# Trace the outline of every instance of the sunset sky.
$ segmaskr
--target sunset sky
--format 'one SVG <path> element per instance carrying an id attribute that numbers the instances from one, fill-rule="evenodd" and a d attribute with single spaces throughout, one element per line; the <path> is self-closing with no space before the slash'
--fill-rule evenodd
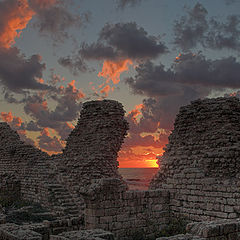
<path id="1" fill-rule="evenodd" d="M 6 121 L 16 130 L 24 141 L 34 145 L 51 154 L 61 152 L 67 137 L 76 124 L 82 103 L 89 100 L 113 99 L 122 103 L 126 111 L 126 117 L 130 125 L 130 129 L 119 156 L 120 167 L 157 167 L 155 155 L 161 155 L 173 126 L 174 119 L 179 107 L 199 98 L 214 97 L 228 95 L 240 95 L 240 0 L 62 0 L 0 0 L 0 121 Z"/>

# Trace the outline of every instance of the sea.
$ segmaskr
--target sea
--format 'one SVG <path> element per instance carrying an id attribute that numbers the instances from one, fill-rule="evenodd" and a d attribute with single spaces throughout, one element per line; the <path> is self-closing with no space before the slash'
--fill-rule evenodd
<path id="1" fill-rule="evenodd" d="M 123 177 L 127 183 L 129 187 L 130 190 L 147 190 L 151 180 L 156 173 L 158 172 L 158 168 L 119 168 L 119 172 Z"/>

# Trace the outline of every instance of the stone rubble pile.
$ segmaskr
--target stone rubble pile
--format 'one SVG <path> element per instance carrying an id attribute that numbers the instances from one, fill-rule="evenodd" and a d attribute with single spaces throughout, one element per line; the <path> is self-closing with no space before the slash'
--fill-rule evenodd
<path id="1" fill-rule="evenodd" d="M 219 220 L 207 222 L 189 223 L 186 228 L 187 234 L 182 234 L 174 236 L 157 238 L 156 240 L 226 240 L 239 240 L 240 238 L 240 219 L 235 219 L 237 220 Z"/>
<path id="2" fill-rule="evenodd" d="M 77 231 L 73 231 L 62 233 L 58 235 L 52 235 L 50 238 L 50 240 L 114 240 L 114 235 L 110 232 L 105 231 L 101 229 L 96 229 L 92 230 L 87 230 Z"/>

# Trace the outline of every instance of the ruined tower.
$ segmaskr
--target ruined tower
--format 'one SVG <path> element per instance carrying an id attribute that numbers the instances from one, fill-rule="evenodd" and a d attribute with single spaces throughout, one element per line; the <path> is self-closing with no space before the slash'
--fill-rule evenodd
<path id="1" fill-rule="evenodd" d="M 222 98 L 199 100 L 193 102 L 187 106 L 181 107 L 175 121 L 174 129 L 169 137 L 169 142 L 166 147 L 163 155 L 159 160 L 160 170 L 150 184 L 152 189 L 162 188 L 170 191 L 171 195 L 171 210 L 176 213 L 179 213 L 193 220 L 211 220 L 217 218 L 235 218 L 240 216 L 240 192 L 238 188 L 239 185 L 240 169 L 240 103 L 238 98 L 230 97 L 228 98 Z"/>
<path id="2" fill-rule="evenodd" d="M 92 179 L 109 178 L 121 178 L 118 172 L 118 164 L 117 157 L 128 128 L 128 124 L 124 117 L 124 111 L 122 105 L 116 101 L 112 100 L 105 100 L 101 101 L 92 101 L 84 103 L 81 112 L 77 125 L 68 137 L 66 146 L 63 152 L 61 164 L 62 168 L 65 167 L 67 175 L 71 176 L 72 179 L 80 185 L 83 186 L 90 184 Z"/>

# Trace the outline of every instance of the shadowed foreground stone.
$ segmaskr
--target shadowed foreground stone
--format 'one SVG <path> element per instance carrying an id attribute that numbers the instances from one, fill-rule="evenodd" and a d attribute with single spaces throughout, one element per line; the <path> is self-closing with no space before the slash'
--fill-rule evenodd
<path id="1" fill-rule="evenodd" d="M 112 233 L 99 229 L 94 229 L 94 230 L 76 231 L 67 232 L 60 234 L 56 236 L 52 235 L 50 238 L 50 240 L 114 240 L 114 237 Z"/>

